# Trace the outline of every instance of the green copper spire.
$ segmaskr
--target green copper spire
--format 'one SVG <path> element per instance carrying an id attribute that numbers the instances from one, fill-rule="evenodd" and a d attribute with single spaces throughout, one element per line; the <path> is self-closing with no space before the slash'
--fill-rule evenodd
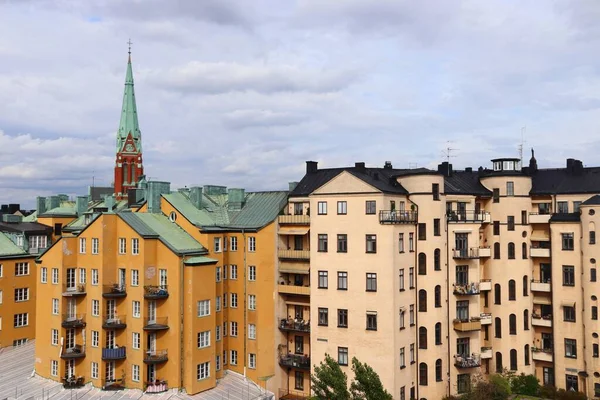
<path id="1" fill-rule="evenodd" d="M 117 152 L 124 151 L 131 152 L 131 147 L 129 144 L 127 151 L 123 148 L 128 135 L 131 134 L 135 147 L 134 152 L 141 153 L 141 133 L 139 128 L 137 112 L 134 89 L 134 84 L 131 60 L 131 47 L 129 47 L 129 55 L 127 67 L 124 94 L 120 122 L 117 137 Z M 128 45 L 132 45 L 130 41 Z"/>

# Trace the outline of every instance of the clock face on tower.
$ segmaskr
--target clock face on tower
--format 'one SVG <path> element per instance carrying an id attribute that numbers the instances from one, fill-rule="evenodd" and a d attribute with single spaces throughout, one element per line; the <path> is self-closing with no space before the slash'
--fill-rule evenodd
<path id="1" fill-rule="evenodd" d="M 130 152 L 134 150 L 134 146 L 130 143 L 126 145 L 125 148 L 126 151 Z"/>

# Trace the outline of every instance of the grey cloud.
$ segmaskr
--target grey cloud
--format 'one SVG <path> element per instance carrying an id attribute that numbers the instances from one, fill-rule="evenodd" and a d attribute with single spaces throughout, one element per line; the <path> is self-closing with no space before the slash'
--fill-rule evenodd
<path id="1" fill-rule="evenodd" d="M 270 110 L 235 110 L 235 111 L 225 114 L 223 118 L 223 122 L 228 128 L 237 129 L 254 128 L 281 127 L 299 124 L 307 120 L 307 117 L 295 114 L 283 112 L 278 112 Z"/>

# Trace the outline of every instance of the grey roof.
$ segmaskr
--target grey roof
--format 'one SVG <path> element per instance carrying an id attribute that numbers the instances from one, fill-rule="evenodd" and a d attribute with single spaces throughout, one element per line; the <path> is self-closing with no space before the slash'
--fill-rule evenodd
<path id="1" fill-rule="evenodd" d="M 114 188 L 112 187 L 89 187 L 89 196 L 91 197 L 91 201 L 98 201 L 103 200 L 104 196 L 109 196 L 113 194 L 114 194 Z"/>
<path id="2" fill-rule="evenodd" d="M 479 176 L 477 172 L 469 171 L 455 171 L 449 176 L 444 176 L 444 192 L 447 194 L 464 194 L 481 196 L 482 197 L 491 196 L 492 192 L 490 191 L 481 184 L 479 180 Z"/>
<path id="3" fill-rule="evenodd" d="M 579 222 L 580 220 L 580 213 L 578 212 L 576 213 L 558 213 L 552 214 L 551 219 L 550 217 L 550 222 Z"/>
<path id="4" fill-rule="evenodd" d="M 531 175 L 533 183 L 531 191 L 531 194 L 571 194 L 594 193 L 600 193 L 600 167 L 593 167 L 589 168 L 583 168 L 580 174 L 571 173 L 567 168 L 551 169 L 541 169 Z"/>
<path id="5" fill-rule="evenodd" d="M 15 244 L 10 238 L 1 232 L 0 233 L 0 258 L 12 258 L 17 257 L 28 256 L 30 255 L 20 247 Z"/>
<path id="6" fill-rule="evenodd" d="M 594 195 L 587 200 L 582 203 L 581 205 L 600 205 L 600 195 Z"/>
<path id="7" fill-rule="evenodd" d="M 38 234 L 49 234 L 53 231 L 52 227 L 42 224 L 35 222 L 28 222 L 10 223 L 0 222 L 0 231 L 17 232 L 21 232 L 27 235 Z"/>

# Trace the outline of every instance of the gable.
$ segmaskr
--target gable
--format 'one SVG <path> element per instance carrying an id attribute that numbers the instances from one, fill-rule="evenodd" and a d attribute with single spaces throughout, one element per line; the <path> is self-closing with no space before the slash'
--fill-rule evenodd
<path id="1" fill-rule="evenodd" d="M 382 191 L 366 183 L 360 179 L 346 171 L 344 171 L 325 184 L 314 191 L 313 194 L 318 194 L 320 195 L 324 194 L 347 193 L 378 193 Z"/>

